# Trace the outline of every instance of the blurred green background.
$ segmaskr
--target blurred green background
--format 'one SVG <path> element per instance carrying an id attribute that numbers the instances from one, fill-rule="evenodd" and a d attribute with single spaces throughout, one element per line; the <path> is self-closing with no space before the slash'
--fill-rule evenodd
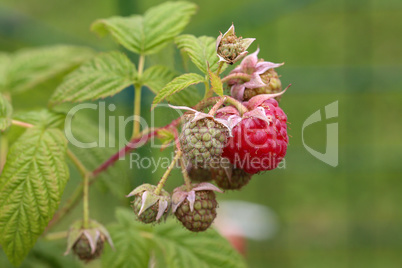
<path id="1" fill-rule="evenodd" d="M 278 215 L 279 229 L 274 238 L 263 241 L 248 241 L 247 261 L 251 267 L 367 267 L 402 267 L 402 141 L 401 137 L 402 129 L 402 1 L 392 0 L 346 0 L 342 1 L 326 0 L 243 1 L 235 0 L 197 0 L 199 9 L 184 33 L 214 36 L 225 30 L 234 22 L 239 35 L 258 38 L 248 51 L 253 51 L 259 46 L 261 50 L 259 56 L 270 61 L 287 63 L 277 70 L 284 85 L 293 84 L 280 102 L 290 121 L 290 144 L 286 158 L 286 168 L 276 170 L 255 176 L 247 187 L 240 192 L 231 192 L 219 196 L 220 200 L 244 200 L 268 206 Z M 100 39 L 89 31 L 89 25 L 96 19 L 119 15 L 137 14 L 162 1 L 90 0 L 33 0 L 0 0 L 0 50 L 11 51 L 21 48 L 64 43 L 90 46 L 100 51 L 118 48 L 110 39 Z M 132 170 L 128 172 L 120 170 L 122 177 L 129 177 L 125 182 L 99 183 L 98 187 L 92 190 L 91 205 L 102 209 L 92 209 L 93 217 L 106 223 L 113 222 L 114 207 L 128 204 L 128 200 L 118 199 L 106 189 L 116 187 L 117 191 L 126 192 L 143 181 L 156 181 L 164 170 Z M 304 147 L 302 141 L 302 125 L 310 115 L 319 109 L 325 120 L 324 107 L 336 100 L 339 104 L 339 116 L 310 126 L 304 132 L 306 144 L 318 151 L 325 153 L 327 123 L 339 123 L 339 166 L 332 167 L 313 157 Z M 41 242 L 35 248 L 24 267 L 57 267 L 57 260 L 64 247 L 64 242 L 54 243 L 57 247 Z M 108 101 L 120 104 L 115 114 L 127 116 L 132 109 L 132 94 L 127 90 Z M 148 108 L 154 95 L 144 90 L 143 116 L 149 119 Z M 162 153 L 148 146 L 138 151 L 144 155 L 170 155 L 170 151 Z M 64 229 L 81 212 L 78 207 L 58 229 Z M 169 190 L 181 183 L 178 173 L 169 180 Z M 65 195 L 71 192 L 80 179 L 72 176 Z M 4 253 L 0 253 L 0 267 L 8 267 Z M 166 123 L 167 119 L 162 112 L 157 119 L 159 125 Z M 17 107 L 22 108 L 36 104 L 20 102 Z M 71 257 L 65 257 L 65 265 L 75 263 Z M 165 116 L 173 118 L 174 113 Z"/>

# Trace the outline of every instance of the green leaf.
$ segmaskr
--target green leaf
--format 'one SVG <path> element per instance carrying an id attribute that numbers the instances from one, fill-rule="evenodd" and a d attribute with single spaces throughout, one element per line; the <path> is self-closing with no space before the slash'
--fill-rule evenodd
<path id="1" fill-rule="evenodd" d="M 173 95 L 173 94 L 177 93 L 191 85 L 197 84 L 205 81 L 204 77 L 194 73 L 187 73 L 177 77 L 167 84 L 164 88 L 160 90 L 156 96 L 153 101 L 152 108 L 152 110 L 155 106 L 166 98 Z"/>
<path id="2" fill-rule="evenodd" d="M 173 80 L 173 79 L 176 75 L 176 73 L 170 69 L 164 66 L 159 65 L 155 65 L 145 70 L 143 74 L 141 79 L 143 84 L 149 88 L 150 90 L 156 94 L 158 94 L 161 89 L 168 83 Z"/>
<path id="3" fill-rule="evenodd" d="M 150 247 L 150 242 L 142 235 L 149 234 L 152 230 L 151 226 L 142 224 L 136 221 L 134 213 L 131 212 L 125 209 L 116 209 L 116 217 L 119 223 L 108 226 L 107 228 L 113 241 L 115 247 L 115 251 L 111 250 L 107 248 L 102 256 L 102 267 L 108 268 L 109 267 L 119 268 L 142 267 L 149 267 L 148 265 L 151 256 Z"/>
<path id="4" fill-rule="evenodd" d="M 3 84 L 3 90 L 9 91 L 12 93 L 16 93 L 34 88 L 34 87 L 43 82 L 77 66 L 84 61 L 93 56 L 93 51 L 89 48 L 70 46 L 64 46 L 61 45 L 57 46 L 45 47 L 37 48 L 23 49 L 16 52 L 9 57 L 7 65 L 0 64 L 4 66 L 0 68 L 0 85 Z M 1 71 L 6 65 L 6 71 Z M 6 83 L 1 82 L 2 78 Z"/>
<path id="5" fill-rule="evenodd" d="M 8 100 L 1 94 L 0 95 L 0 131 L 3 131 L 7 129 L 11 124 L 12 107 Z"/>
<path id="6" fill-rule="evenodd" d="M 190 18 L 196 12 L 196 5 L 188 2 L 179 1 L 177 2 L 166 2 L 150 9 L 142 16 L 138 15 L 134 15 L 130 17 L 113 17 L 106 19 L 101 19 L 94 22 L 90 29 L 102 36 L 110 33 L 118 43 L 122 45 L 127 49 L 133 52 L 146 55 L 156 53 L 183 30 L 188 23 Z"/>
<path id="7" fill-rule="evenodd" d="M 66 116 L 64 113 L 54 112 L 46 109 L 43 109 L 39 110 L 16 113 L 14 116 L 15 119 L 21 121 L 32 124 L 36 126 L 40 126 L 46 128 L 59 128 L 63 126 Z"/>
<path id="8" fill-rule="evenodd" d="M 221 80 L 219 76 L 214 73 L 208 68 L 209 77 L 211 82 L 212 89 L 217 95 L 222 96 L 223 96 L 223 85 Z"/>
<path id="9" fill-rule="evenodd" d="M 114 95 L 134 83 L 137 76 L 137 71 L 134 64 L 122 53 L 114 51 L 115 52 L 101 53 L 90 61 L 86 63 L 66 77 L 63 82 L 56 90 L 51 98 L 50 103 L 52 105 L 68 101 L 77 102 L 102 98 Z"/>
<path id="10" fill-rule="evenodd" d="M 159 140 L 160 140 L 162 144 L 162 148 L 164 148 L 169 145 L 172 141 L 174 141 L 175 136 L 173 132 L 170 130 L 165 129 L 161 129 L 160 131 L 159 129 L 157 136 Z"/>
<path id="11" fill-rule="evenodd" d="M 28 130 L 11 146 L 3 172 L 0 177 L 0 242 L 11 263 L 18 266 L 26 256 L 53 216 L 58 206 L 67 181 L 69 177 L 68 169 L 65 161 L 66 141 L 60 129 L 46 129 L 34 127 Z"/>
<path id="12" fill-rule="evenodd" d="M 170 221 L 165 224 L 158 226 L 154 231 L 153 241 L 158 248 L 157 253 L 163 258 L 165 265 L 162 267 L 201 267 L 210 268 L 217 267 L 234 268 L 247 267 L 241 256 L 234 250 L 227 240 L 220 236 L 216 231 L 212 229 L 202 233 L 196 234 L 190 232 L 185 229 L 176 221 Z"/>
<path id="13" fill-rule="evenodd" d="M 180 49 L 188 54 L 191 60 L 204 74 L 208 74 L 207 66 L 208 62 L 212 71 L 216 71 L 218 67 L 218 59 L 216 52 L 216 38 L 206 36 L 196 37 L 192 35 L 182 35 L 175 38 L 175 42 Z"/>
<path id="14" fill-rule="evenodd" d="M 116 251 L 107 250 L 102 258 L 102 267 L 148 267 L 151 253 L 155 254 L 156 267 L 192 267 L 196 268 L 201 267 L 214 267 L 237 268 L 246 267 L 244 260 L 231 246 L 228 241 L 219 235 L 216 231 L 212 229 L 202 233 L 193 233 L 186 230 L 176 221 L 169 220 L 165 223 L 154 227 L 142 224 L 135 220 L 135 215 L 129 209 L 117 209 L 116 216 L 118 223 L 108 228 L 116 247 Z"/>
<path id="15" fill-rule="evenodd" d="M 175 72 L 164 66 L 157 65 L 146 69 L 142 77 L 142 81 L 153 93 L 157 94 L 176 76 L 176 72 Z M 176 94 L 167 97 L 166 99 L 173 104 L 178 105 L 183 105 L 192 106 L 196 104 L 201 98 L 200 94 L 199 94 L 197 89 L 190 87 L 185 90 L 181 91 Z"/>

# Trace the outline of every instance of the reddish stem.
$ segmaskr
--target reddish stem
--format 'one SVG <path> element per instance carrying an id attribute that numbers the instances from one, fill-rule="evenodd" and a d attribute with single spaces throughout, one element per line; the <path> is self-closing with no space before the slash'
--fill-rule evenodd
<path id="1" fill-rule="evenodd" d="M 145 144 L 147 141 L 158 133 L 159 128 L 140 136 L 137 138 L 132 139 L 128 144 L 113 155 L 108 159 L 92 172 L 92 176 L 95 177 L 100 173 L 104 171 L 110 166 L 114 164 L 119 159 L 124 156 L 131 151 Z"/>
<path id="2" fill-rule="evenodd" d="M 149 139 L 157 135 L 158 131 L 165 129 L 173 129 L 176 131 L 176 135 L 177 135 L 177 131 L 176 129 L 177 125 L 181 122 L 182 117 L 179 117 L 167 125 L 163 127 L 157 128 L 143 135 L 139 135 L 137 138 L 133 138 L 128 144 L 113 155 L 98 167 L 91 173 L 92 177 L 96 177 L 100 173 L 104 171 L 110 166 L 112 165 L 122 157 L 131 151 L 138 148 L 139 147 L 143 146 Z M 95 180 L 91 180 L 91 184 L 93 181 Z"/>

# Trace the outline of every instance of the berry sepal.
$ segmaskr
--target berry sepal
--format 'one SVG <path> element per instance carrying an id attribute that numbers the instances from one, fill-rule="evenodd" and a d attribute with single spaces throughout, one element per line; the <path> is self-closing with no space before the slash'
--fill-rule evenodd
<path id="1" fill-rule="evenodd" d="M 67 243 L 67 247 L 66 251 L 63 255 L 68 255 L 72 248 L 75 255 L 76 255 L 82 260 L 88 262 L 98 257 L 102 254 L 105 240 L 106 240 L 114 250 L 114 246 L 111 238 L 106 228 L 102 225 L 94 220 L 90 220 L 88 228 L 84 229 L 82 220 L 80 220 L 71 225 L 68 234 Z"/>
<path id="2" fill-rule="evenodd" d="M 230 133 L 231 129 L 231 125 L 229 121 L 224 119 L 213 117 L 215 116 L 206 113 L 200 112 L 196 110 L 189 107 L 183 106 L 178 106 L 170 105 L 169 103 L 169 107 L 180 110 L 187 110 L 191 112 L 193 112 L 193 116 L 191 118 L 190 123 L 196 122 L 205 118 L 211 119 L 216 122 L 221 124 L 229 130 Z"/>
<path id="3" fill-rule="evenodd" d="M 186 189 L 185 185 L 176 188 L 173 193 L 172 196 L 172 212 L 175 213 L 178 207 L 187 199 L 189 203 L 191 213 L 194 209 L 194 206 L 196 191 L 214 191 L 218 192 L 223 193 L 223 191 L 214 185 L 210 183 L 204 183 L 206 182 L 195 185 L 191 190 L 192 191 L 186 191 Z"/>
<path id="4" fill-rule="evenodd" d="M 280 92 L 271 94 L 263 94 L 257 95 L 251 98 L 246 102 L 244 102 L 244 105 L 250 110 L 252 110 L 259 106 L 265 101 L 269 99 L 275 98 L 279 97 L 285 93 L 290 86 L 290 85 Z"/>

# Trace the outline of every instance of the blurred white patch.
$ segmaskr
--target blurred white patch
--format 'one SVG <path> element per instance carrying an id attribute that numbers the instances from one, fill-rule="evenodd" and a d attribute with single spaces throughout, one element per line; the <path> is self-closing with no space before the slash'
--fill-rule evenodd
<path id="1" fill-rule="evenodd" d="M 217 217 L 214 222 L 216 229 L 224 236 L 238 236 L 256 240 L 264 240 L 273 238 L 278 231 L 279 226 L 276 214 L 269 208 L 265 206 L 248 202 L 240 201 L 221 201 L 217 210 Z"/>

